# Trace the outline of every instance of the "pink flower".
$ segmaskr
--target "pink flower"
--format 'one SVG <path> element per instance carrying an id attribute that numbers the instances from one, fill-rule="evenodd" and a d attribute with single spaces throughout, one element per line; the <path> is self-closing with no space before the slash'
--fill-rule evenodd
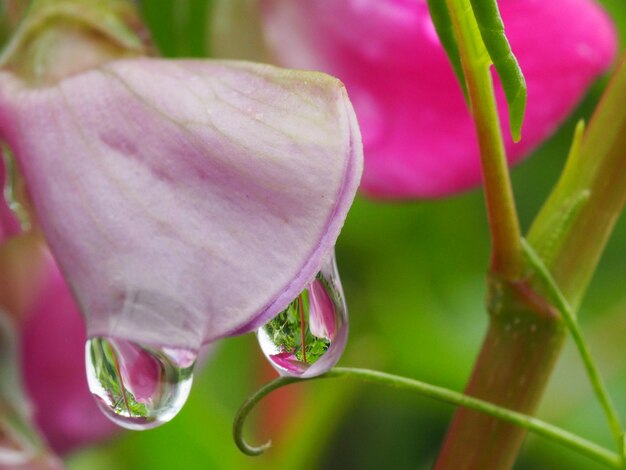
<path id="1" fill-rule="evenodd" d="M 360 133 L 344 87 L 338 80 L 320 73 L 291 71 L 253 63 L 186 60 L 175 61 L 139 57 L 111 60 L 111 48 L 101 44 L 110 39 L 99 23 L 95 25 L 103 55 L 97 64 L 98 54 L 87 54 L 87 64 L 76 62 L 75 43 L 91 48 L 95 36 L 68 38 L 56 16 L 41 42 L 51 75 L 20 62 L 20 39 L 34 40 L 27 34 L 17 35 L 4 71 L 0 72 L 0 137 L 8 143 L 23 173 L 41 228 L 86 318 L 89 336 L 106 336 L 154 346 L 191 349 L 230 334 L 252 331 L 286 307 L 312 279 L 335 242 L 359 183 L 362 161 Z M 56 1 L 30 15 L 80 15 L 80 21 L 89 26 L 89 14 L 100 8 L 85 0 L 63 0 L 69 7 L 55 13 Z M 70 63 L 68 76 L 58 69 Z"/>
<path id="2" fill-rule="evenodd" d="M 101 413 L 86 386 L 84 363 L 85 335 L 84 322 L 68 289 L 52 258 L 48 255 L 45 265 L 46 279 L 26 314 L 26 318 L 22 330 L 22 368 L 26 389 L 32 401 L 35 421 L 53 449 L 60 454 L 72 449 L 113 435 L 119 429 Z"/>
<path id="3" fill-rule="evenodd" d="M 479 184 L 481 177 L 475 132 L 458 84 L 434 30 L 425 0 L 347 0 L 340 2 L 300 0 L 263 0 L 263 14 L 268 42 L 279 63 L 286 66 L 327 71 L 345 82 L 356 111 L 363 134 L 366 160 L 362 189 L 373 196 L 389 198 L 436 197 L 450 194 Z M 550 135 L 572 110 L 592 80 L 609 66 L 616 50 L 615 32 L 607 16 L 593 0 L 502 0 L 499 4 L 509 39 L 527 80 L 528 90 L 528 106 L 520 144 L 514 144 L 506 131 L 506 147 L 511 163 L 515 163 Z M 508 120 L 503 93 L 498 83 L 497 90 L 502 127 L 508 129 Z"/>
<path id="4" fill-rule="evenodd" d="M 296 74 L 262 65 L 149 59 L 115 61 L 43 89 L 28 88 L 6 72 L 0 76 L 0 132 L 16 153 L 46 237 L 86 315 L 90 335 L 116 336 L 141 343 L 194 348 L 245 327 L 248 331 L 270 319 L 296 297 L 318 270 L 325 254 L 334 244 L 358 184 L 360 169 L 359 135 L 346 94 L 338 81 L 318 74 Z"/>

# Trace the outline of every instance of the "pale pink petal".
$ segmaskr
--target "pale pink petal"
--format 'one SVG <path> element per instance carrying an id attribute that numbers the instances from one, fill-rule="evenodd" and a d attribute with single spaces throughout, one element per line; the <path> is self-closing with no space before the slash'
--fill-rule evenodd
<path id="1" fill-rule="evenodd" d="M 337 333 L 337 320 L 335 312 L 335 305 L 330 297 L 327 289 L 320 279 L 316 279 L 309 288 L 310 303 L 309 316 L 309 327 L 311 334 L 319 338 L 325 338 L 330 341 L 333 341 Z"/>
<path id="2" fill-rule="evenodd" d="M 339 2 L 302 0 L 262 0 L 268 44 L 281 65 L 325 71 L 339 77 L 346 85 L 362 130 L 366 161 L 362 187 L 367 192 L 378 197 L 438 197 L 479 185 L 481 177 L 475 132 L 458 84 L 435 32 L 424 0 L 347 0 Z M 513 144 L 508 132 L 508 121 L 503 93 L 498 84 L 498 102 L 506 137 L 506 148 L 511 162 L 518 161 L 554 131 L 580 99 L 592 80 L 610 64 L 616 50 L 615 32 L 607 16 L 593 0 L 501 0 L 499 4 L 510 42 L 524 72 L 528 86 L 528 107 L 520 144 Z"/>
<path id="3" fill-rule="evenodd" d="M 295 355 L 286 351 L 284 351 L 276 354 L 270 355 L 269 354 L 269 358 L 277 365 L 290 372 L 298 375 L 304 373 L 308 368 L 308 364 L 304 363 L 298 359 Z"/>
<path id="4" fill-rule="evenodd" d="M 25 385 L 34 407 L 34 418 L 53 449 L 57 452 L 64 453 L 74 448 L 100 440 L 116 433 L 120 430 L 101 413 L 86 385 L 84 364 L 85 336 L 85 324 L 58 269 L 50 257 L 47 266 L 47 280 L 40 290 L 27 315 L 22 335 L 23 370 Z"/>
<path id="5" fill-rule="evenodd" d="M 89 335 L 108 335 L 142 343 L 190 348 L 240 330 L 252 330 L 286 307 L 315 275 L 326 255 L 333 246 L 358 186 L 361 168 L 361 141 L 354 114 L 341 82 L 322 74 L 290 71 L 242 62 L 172 61 L 145 58 L 112 62 L 102 67 L 61 81 L 57 86 L 29 90 L 7 73 L 0 75 L 0 133 L 7 140 L 21 165 L 40 223 L 87 320 Z"/>

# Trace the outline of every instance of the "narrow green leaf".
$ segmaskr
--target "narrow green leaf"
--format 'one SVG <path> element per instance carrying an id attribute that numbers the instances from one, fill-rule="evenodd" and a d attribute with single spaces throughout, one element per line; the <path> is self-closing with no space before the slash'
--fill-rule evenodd
<path id="1" fill-rule="evenodd" d="M 520 66 L 512 51 L 505 34 L 504 27 L 497 4 L 497 0 L 470 0 L 482 39 L 500 78 L 508 105 L 511 133 L 514 141 L 519 141 L 521 137 L 521 129 L 525 111 L 527 95 L 526 83 Z M 431 2 L 436 4 L 436 0 Z"/>
<path id="2" fill-rule="evenodd" d="M 539 241 L 537 250 L 541 258 L 550 262 L 553 260 L 556 253 L 561 246 L 565 237 L 575 221 L 577 216 L 584 205 L 590 199 L 591 193 L 589 190 L 582 190 L 575 193 L 559 202 L 560 206 L 555 212 L 551 214 L 550 220 L 546 221 L 543 232 L 539 236 Z"/>
<path id="3" fill-rule="evenodd" d="M 576 183 L 583 162 L 579 151 L 581 146 L 585 131 L 585 123 L 581 120 L 577 124 L 565 167 L 553 193 L 544 206 L 550 210 L 543 210 L 533 223 L 530 231 L 529 238 L 532 242 L 534 247 L 546 264 L 551 264 L 558 251 L 561 250 L 567 235 L 581 210 L 589 199 L 592 191 L 588 188 L 577 188 Z"/>
<path id="4" fill-rule="evenodd" d="M 468 94 L 467 87 L 463 70 L 459 51 L 454 34 L 451 19 L 445 1 L 441 0 L 427 0 L 429 10 L 432 21 L 441 43 L 452 65 L 455 74 L 462 88 L 466 101 L 468 100 Z"/>

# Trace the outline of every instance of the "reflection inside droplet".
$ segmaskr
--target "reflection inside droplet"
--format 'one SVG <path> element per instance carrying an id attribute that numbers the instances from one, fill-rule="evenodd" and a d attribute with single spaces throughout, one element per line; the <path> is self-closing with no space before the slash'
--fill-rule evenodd
<path id="1" fill-rule="evenodd" d="M 125 428 L 137 430 L 149 429 L 169 421 L 178 413 L 186 401 L 191 387 L 193 376 L 193 367 L 198 354 L 194 351 L 170 348 L 158 348 L 119 339 L 100 337 L 93 337 L 86 342 L 86 363 L 88 383 L 90 390 L 104 414 L 115 423 Z"/>
<path id="2" fill-rule="evenodd" d="M 272 365 L 281 375 L 294 376 L 305 378 L 322 374 L 335 365 L 342 353 L 347 340 L 348 322 L 347 310 L 333 254 L 323 265 L 316 277 L 288 307 L 257 331 L 257 336 L 262 350 Z"/>

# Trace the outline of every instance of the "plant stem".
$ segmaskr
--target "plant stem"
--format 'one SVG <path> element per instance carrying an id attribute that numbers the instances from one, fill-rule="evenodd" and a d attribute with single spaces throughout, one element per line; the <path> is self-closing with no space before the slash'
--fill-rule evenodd
<path id="1" fill-rule="evenodd" d="M 527 266 L 522 252 L 520 230 L 510 180 L 490 70 L 491 61 L 483 42 L 469 0 L 446 0 L 458 46 L 479 142 L 487 208 L 493 246 L 489 282 L 490 288 L 489 311 L 491 315 L 489 329 L 465 393 L 519 412 L 532 414 L 540 399 L 565 338 L 565 329 L 558 313 L 535 290 L 527 278 Z M 525 435 L 525 430 L 468 409 L 459 409 L 455 415 L 436 465 L 437 470 L 480 469 L 504 469 L 512 466 Z"/>
<path id="2" fill-rule="evenodd" d="M 475 123 L 480 151 L 484 188 L 492 241 L 491 272 L 506 280 L 515 280 L 521 277 L 523 270 L 523 258 L 520 243 L 521 234 L 510 179 L 507 161 L 499 121 L 490 68 L 491 61 L 482 41 L 469 0 L 446 0 L 460 53 L 462 66 L 466 80 L 472 115 Z"/>
<path id="3" fill-rule="evenodd" d="M 506 292 L 501 299 L 491 300 L 489 328 L 466 389 L 465 393 L 500 406 L 530 415 L 535 412 L 565 339 L 566 331 L 561 320 L 549 308 L 541 307 L 541 299 L 532 297 L 532 291 L 525 283 L 518 286 L 497 286 L 492 288 L 492 297 L 497 297 L 493 292 L 503 288 Z M 469 409 L 461 408 L 456 412 L 435 466 L 436 470 L 481 469 L 499 470 L 512 468 L 526 434 L 525 430 Z"/>
<path id="4" fill-rule="evenodd" d="M 626 93 L 626 55 L 624 55 L 603 95 L 579 144 L 579 148 L 573 150 L 561 178 L 535 220 L 528 235 L 528 241 L 539 254 L 566 298 L 575 311 L 580 303 L 617 219 L 623 210 L 626 199 Z M 582 201 L 575 210 L 569 209 L 578 200 Z M 567 219 L 565 228 L 562 220 Z"/>
<path id="5" fill-rule="evenodd" d="M 560 311 L 578 349 L 594 391 L 602 407 L 621 455 L 623 456 L 623 432 L 618 413 L 613 404 L 601 375 L 597 368 L 577 322 L 574 312 L 541 259 L 527 242 L 523 239 L 522 244 L 526 255 L 530 262 L 544 282 L 553 302 Z"/>
<path id="6" fill-rule="evenodd" d="M 300 316 L 301 340 L 301 346 L 303 361 L 306 365 L 307 362 L 306 353 L 306 327 L 304 315 L 304 310 L 303 305 L 302 296 L 298 296 L 298 308 Z"/>
<path id="7" fill-rule="evenodd" d="M 621 460 L 617 454 L 569 432 L 533 417 L 522 414 L 458 392 L 412 379 L 371 370 L 351 368 L 335 368 L 316 379 L 339 378 L 350 378 L 395 388 L 408 390 L 433 399 L 463 407 L 491 416 L 528 430 L 536 434 L 568 447 L 600 463 L 612 468 L 619 468 Z M 248 398 L 240 408 L 235 418 L 233 430 L 235 442 L 242 452 L 252 456 L 261 454 L 270 447 L 271 442 L 258 446 L 250 446 L 244 439 L 242 434 L 245 420 L 254 407 L 261 399 L 280 387 L 302 381 L 302 379 L 290 377 L 280 377 L 265 385 Z"/>
<path id="8" fill-rule="evenodd" d="M 626 111 L 623 104 L 626 100 L 626 59 L 622 60 L 594 114 L 586 133 L 579 127 L 568 163 L 557 185 L 533 224 L 528 237 L 530 243 L 548 269 L 542 274 L 535 268 L 527 281 L 527 304 L 526 315 L 539 317 L 550 310 L 533 303 L 532 294 L 536 289 L 546 295 L 534 293 L 534 297 L 546 304 L 551 292 L 545 292 L 545 276 L 548 272 L 569 306 L 562 315 L 553 315 L 554 328 L 548 328 L 541 334 L 543 344 L 532 346 L 533 337 L 526 331 L 520 331 L 516 342 L 498 348 L 515 313 L 510 299 L 501 300 L 495 312 L 492 305 L 490 329 L 466 392 L 506 407 L 532 414 L 559 353 L 563 337 L 556 325 L 561 321 L 567 321 L 582 356 L 596 394 L 603 407 L 616 440 L 620 431 L 619 419 L 576 324 L 565 318 L 568 312 L 573 315 L 582 298 L 626 199 Z M 512 465 L 524 433 L 515 433 L 501 424 L 490 422 L 470 411 L 461 410 L 455 418 L 438 463 L 438 469 L 466 468 L 469 458 L 475 459 L 471 468 L 508 468 Z M 491 293 L 498 298 L 498 290 L 514 290 L 514 283 L 506 284 L 493 279 Z M 529 383 L 525 388 L 510 386 L 517 373 Z M 519 359 L 531 352 L 537 356 L 534 367 L 528 367 L 528 361 Z M 523 394 L 526 398 L 515 399 L 513 394 Z M 560 302 L 553 294 L 551 301 Z M 624 448 L 619 438 L 618 449 Z"/>
<path id="9" fill-rule="evenodd" d="M 546 269 L 542 279 L 549 280 L 557 291 L 555 301 L 562 304 L 565 320 L 571 323 L 572 334 L 579 348 L 596 394 L 605 412 L 623 458 L 624 454 L 620 421 L 608 395 L 606 388 L 592 362 L 576 323 L 574 313 L 581 301 L 616 222 L 624 207 L 626 200 L 626 108 L 622 105 L 626 100 L 626 55 L 624 55 L 601 99 L 585 133 L 583 126 L 579 124 L 567 164 L 558 183 L 533 223 L 528 238 L 530 244 L 540 256 Z M 566 317 L 571 313 L 571 320 Z"/>

